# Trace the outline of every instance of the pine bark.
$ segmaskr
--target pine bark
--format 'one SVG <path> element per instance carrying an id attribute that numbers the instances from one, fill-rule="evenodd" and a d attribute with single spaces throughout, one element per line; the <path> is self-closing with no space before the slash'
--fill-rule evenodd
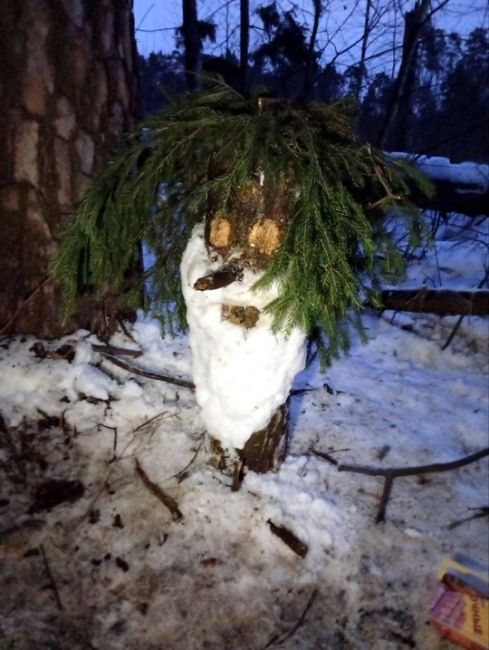
<path id="1" fill-rule="evenodd" d="M 132 127 L 136 113 L 136 54 L 131 0 L 99 0 L 93 3 L 77 0 L 6 0 L 0 13 L 0 95 L 3 101 L 0 122 L 0 331 L 30 333 L 45 337 L 56 337 L 73 328 L 90 325 L 94 305 L 82 309 L 73 322 L 64 327 L 60 323 L 60 291 L 48 277 L 50 260 L 57 249 L 60 234 L 95 169 L 105 162 L 124 131 Z"/>

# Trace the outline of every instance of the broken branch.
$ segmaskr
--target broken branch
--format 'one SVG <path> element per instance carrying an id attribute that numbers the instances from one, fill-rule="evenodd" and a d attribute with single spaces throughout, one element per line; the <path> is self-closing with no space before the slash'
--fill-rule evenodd
<path id="1" fill-rule="evenodd" d="M 436 463 L 409 467 L 387 468 L 371 466 L 366 466 L 351 464 L 338 464 L 336 460 L 330 457 L 326 453 L 311 449 L 310 452 L 316 456 L 336 465 L 338 472 L 350 472 L 364 474 L 370 476 L 380 476 L 384 478 L 384 486 L 375 521 L 378 523 L 385 521 L 385 517 L 387 505 L 391 492 L 394 479 L 400 477 L 410 476 L 423 474 L 444 472 L 453 470 L 477 461 L 489 455 L 489 447 L 488 447 L 469 455 L 453 461 L 445 463 Z"/>
<path id="2" fill-rule="evenodd" d="M 195 388 L 195 384 L 189 381 L 149 371 L 127 363 L 124 361 L 116 357 L 106 353 L 101 354 L 109 361 L 115 365 L 131 373 L 151 379 L 161 381 L 194 390 Z"/>

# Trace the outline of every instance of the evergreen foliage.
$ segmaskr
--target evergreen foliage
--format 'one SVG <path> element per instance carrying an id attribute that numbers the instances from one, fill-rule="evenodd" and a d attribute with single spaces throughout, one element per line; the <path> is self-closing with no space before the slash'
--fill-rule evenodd
<path id="1" fill-rule="evenodd" d="M 287 179 L 288 194 L 285 238 L 255 289 L 277 282 L 280 288 L 280 295 L 269 307 L 276 330 L 299 326 L 307 332 L 320 331 L 327 337 L 329 350 L 333 355 L 348 347 L 347 323 L 349 314 L 359 312 L 365 299 L 374 300 L 378 274 L 396 277 L 403 271 L 402 257 L 386 230 L 385 214 L 396 212 L 407 220 L 410 232 L 416 232 L 417 211 L 409 201 L 411 179 L 428 189 L 422 175 L 402 161 L 387 160 L 381 153 L 358 143 L 352 129 L 349 105 L 343 102 L 327 105 L 319 103 L 299 104 L 253 97 L 247 100 L 223 83 L 217 83 L 208 91 L 180 97 L 162 112 L 145 120 L 92 182 L 64 236 L 53 270 L 64 288 L 67 312 L 73 309 L 77 294 L 89 287 L 99 295 L 122 293 L 126 272 L 136 256 L 139 242 L 145 241 L 157 259 L 151 277 L 152 301 L 157 300 L 167 326 L 184 327 L 184 313 L 180 290 L 179 267 L 181 255 L 194 225 L 202 221 L 212 203 L 213 215 L 221 213 L 233 219 L 233 198 L 241 187 L 263 175 L 269 191 L 283 191 L 283 180 Z M 131 300 L 131 292 L 122 297 Z"/>

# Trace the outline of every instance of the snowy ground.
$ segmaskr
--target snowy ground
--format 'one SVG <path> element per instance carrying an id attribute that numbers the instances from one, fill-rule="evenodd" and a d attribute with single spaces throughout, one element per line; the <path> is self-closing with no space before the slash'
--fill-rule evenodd
<path id="1" fill-rule="evenodd" d="M 0 583 L 0 649 L 201 650 L 259 650 L 269 647 L 312 649 L 401 649 L 440 650 L 450 647 L 427 621 L 426 606 L 442 557 L 461 551 L 480 561 L 488 561 L 487 518 L 475 519 L 453 528 L 450 524 L 473 514 L 472 508 L 488 506 L 488 458 L 455 471 L 396 480 L 384 524 L 374 525 L 382 479 L 337 471 L 334 466 L 309 453 L 310 447 L 329 453 L 342 462 L 388 466 L 414 465 L 456 459 L 488 445 L 488 413 L 487 320 L 466 318 L 448 350 L 440 350 L 457 319 L 386 314 L 365 316 L 368 344 L 355 343 L 349 356 L 322 373 L 316 362 L 296 379 L 296 384 L 317 389 L 292 398 L 292 427 L 289 454 L 278 474 L 247 475 L 239 492 L 230 492 L 230 477 L 210 464 L 211 455 L 192 390 L 133 375 L 116 367 L 91 347 L 96 340 L 84 331 L 60 341 L 38 343 L 34 338 L 0 340 Z M 437 254 L 415 261 L 407 282 L 459 286 L 470 276 L 472 287 L 482 278 L 481 246 L 470 239 L 455 249 L 446 228 L 441 230 Z M 130 329 L 135 342 L 118 333 L 111 344 L 145 351 L 142 357 L 125 360 L 142 368 L 189 378 L 190 355 L 186 337 L 162 340 L 157 322 L 141 317 Z M 150 479 L 175 499 L 184 517 L 177 521 L 135 473 L 135 458 Z M 303 559 L 271 532 L 268 520 L 288 528 L 309 547 Z M 63 504 L 54 505 L 61 486 L 48 481 L 66 479 Z"/>

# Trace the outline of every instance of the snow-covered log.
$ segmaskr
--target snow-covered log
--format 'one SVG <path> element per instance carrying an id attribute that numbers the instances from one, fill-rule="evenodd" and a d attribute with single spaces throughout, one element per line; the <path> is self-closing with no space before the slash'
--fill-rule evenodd
<path id="1" fill-rule="evenodd" d="M 445 213 L 455 212 L 469 216 L 489 215 L 489 165 L 471 162 L 453 163 L 446 157 L 416 156 L 402 152 L 393 152 L 388 155 L 394 158 L 405 158 L 415 165 L 429 177 L 434 186 L 435 192 L 433 196 L 428 196 L 415 187 L 411 188 L 413 199 L 420 209 L 435 209 Z"/>
<path id="2" fill-rule="evenodd" d="M 385 290 L 380 293 L 380 298 L 384 309 L 400 311 L 432 313 L 440 315 L 475 315 L 482 316 L 489 315 L 489 291 L 482 290 L 466 291 L 440 290 L 429 290 L 424 287 L 415 289 L 403 290 Z"/>

